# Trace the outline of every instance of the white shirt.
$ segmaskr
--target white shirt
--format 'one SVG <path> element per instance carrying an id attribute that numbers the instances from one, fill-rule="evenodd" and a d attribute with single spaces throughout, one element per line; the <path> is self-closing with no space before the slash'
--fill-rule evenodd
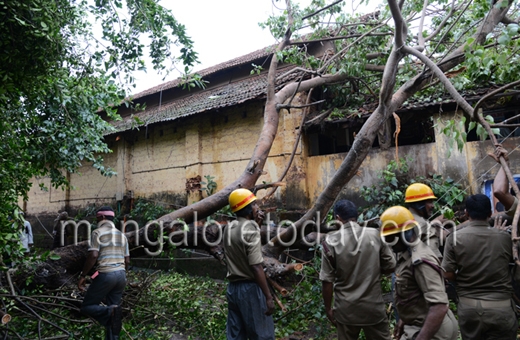
<path id="1" fill-rule="evenodd" d="M 20 232 L 20 240 L 24 248 L 26 253 L 30 251 L 29 245 L 33 245 L 33 236 L 31 224 L 26 219 L 24 222 L 24 226 Z"/>

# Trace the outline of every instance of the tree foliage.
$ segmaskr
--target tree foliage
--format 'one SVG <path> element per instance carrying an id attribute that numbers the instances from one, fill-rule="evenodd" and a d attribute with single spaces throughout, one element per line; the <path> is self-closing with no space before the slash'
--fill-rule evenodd
<path id="1" fill-rule="evenodd" d="M 358 11 L 350 15 L 342 2 L 319 12 L 326 5 L 324 1 L 312 1 L 309 7 L 303 9 L 294 4 L 290 9 L 293 18 L 291 45 L 277 53 L 280 60 L 300 65 L 311 75 L 319 76 L 335 74 L 346 74 L 345 81 L 326 86 L 331 98 L 326 105 L 332 108 L 348 107 L 356 109 L 365 103 L 377 101 L 383 84 L 383 68 L 387 63 L 391 52 L 395 29 L 389 5 L 386 1 L 369 14 Z M 466 91 L 479 87 L 508 83 L 518 79 L 519 69 L 519 51 L 518 1 L 499 1 L 494 5 L 508 10 L 511 22 L 501 23 L 489 32 L 482 41 L 477 41 L 474 36 L 491 9 L 489 1 L 430 1 L 423 9 L 424 1 L 402 1 L 401 16 L 405 18 L 406 32 L 405 43 L 419 50 L 436 64 L 446 61 L 448 55 L 462 46 L 465 60 L 459 64 L 450 78 L 456 89 Z M 426 70 L 424 63 L 415 56 L 408 54 L 401 59 L 396 75 L 395 88 L 401 86 Z M 420 89 L 414 97 L 415 101 L 435 102 L 448 93 L 442 83 L 433 77 L 428 85 Z M 288 9 L 282 15 L 270 17 L 262 26 L 269 29 L 276 38 L 282 39 L 288 27 Z M 326 58 L 316 58 L 302 42 L 315 40 L 334 41 L 334 49 Z M 421 27 L 419 22 L 423 13 L 425 24 Z"/>
<path id="2" fill-rule="evenodd" d="M 19 197 L 27 198 L 31 178 L 49 177 L 53 186 L 67 185 L 67 173 L 75 172 L 82 162 L 90 162 L 105 175 L 113 175 L 113 170 L 103 167 L 101 154 L 111 152 L 103 140 L 103 134 L 111 129 L 105 118 L 118 119 L 113 105 L 125 101 L 125 91 L 133 85 L 132 71 L 147 69 L 143 60 L 147 50 L 144 41 L 149 41 L 149 56 L 154 69 L 166 72 L 181 61 L 186 72 L 197 62 L 197 55 L 183 25 L 177 22 L 171 13 L 159 5 L 157 0 L 99 0 L 93 1 L 47 0 L 5 1 L 0 2 L 0 29 L 3 33 L 0 39 L 0 80 L 0 109 L 2 116 L 0 127 L 0 223 L 3 232 L 9 224 L 7 218 L 15 207 Z"/>
<path id="3" fill-rule="evenodd" d="M 418 176 L 414 178 L 409 174 L 410 167 L 413 163 L 413 159 L 405 159 L 401 158 L 398 162 L 392 161 L 379 173 L 379 182 L 369 187 L 363 186 L 360 191 L 361 195 L 368 205 L 360 209 L 360 214 L 359 219 L 363 221 L 376 217 L 383 213 L 389 207 L 397 205 L 404 205 L 406 188 L 413 183 L 423 183 L 431 187 L 437 198 L 435 201 L 435 210 L 432 212 L 434 217 L 448 212 L 450 216 L 453 215 L 452 209 L 460 205 L 463 201 L 467 193 L 460 185 L 450 178 L 444 178 L 439 174 L 428 174 L 428 176 Z"/>

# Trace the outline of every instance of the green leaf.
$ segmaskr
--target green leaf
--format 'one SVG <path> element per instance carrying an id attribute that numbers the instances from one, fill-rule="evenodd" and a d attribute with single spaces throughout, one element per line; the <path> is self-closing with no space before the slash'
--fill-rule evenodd
<path id="1" fill-rule="evenodd" d="M 507 35 L 502 35 L 497 39 L 499 40 L 497 40 L 499 44 L 503 45 L 507 45 L 511 40 L 511 38 Z"/>

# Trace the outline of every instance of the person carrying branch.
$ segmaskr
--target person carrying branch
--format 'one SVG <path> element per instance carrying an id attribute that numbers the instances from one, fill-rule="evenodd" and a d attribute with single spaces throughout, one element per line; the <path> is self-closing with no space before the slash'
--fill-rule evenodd
<path id="1" fill-rule="evenodd" d="M 228 303 L 228 312 L 226 329 L 227 339 L 238 340 L 274 340 L 274 323 L 271 315 L 274 311 L 274 303 L 263 268 L 263 258 L 261 250 L 261 243 L 259 226 L 264 218 L 264 214 L 257 205 L 255 196 L 251 191 L 241 188 L 233 191 L 229 197 L 229 203 L 231 210 L 237 215 L 237 220 L 230 223 L 224 230 L 224 250 L 228 270 L 227 279 L 230 281 L 228 285 L 226 295 Z"/>
<path id="2" fill-rule="evenodd" d="M 380 284 L 381 274 L 390 274 L 395 269 L 396 261 L 390 248 L 381 238 L 377 229 L 359 226 L 356 222 L 358 215 L 355 204 L 347 200 L 339 200 L 334 207 L 334 217 L 341 225 L 340 230 L 328 235 L 322 244 L 322 262 L 320 276 L 322 283 L 322 293 L 327 316 L 331 323 L 336 326 L 339 340 L 357 340 L 362 328 L 367 340 L 389 340 L 391 336 Z M 334 309 L 332 309 L 332 300 L 334 294 Z"/>
<path id="3" fill-rule="evenodd" d="M 418 224 L 409 210 L 400 206 L 395 206 L 387 209 L 380 217 L 381 223 L 381 235 L 398 255 L 394 296 L 394 301 L 400 318 L 394 330 L 394 337 L 401 340 L 453 340 L 457 339 L 458 331 L 457 322 L 448 305 L 448 299 L 445 289 L 445 284 L 439 259 L 427 245 L 420 240 L 420 232 Z"/>

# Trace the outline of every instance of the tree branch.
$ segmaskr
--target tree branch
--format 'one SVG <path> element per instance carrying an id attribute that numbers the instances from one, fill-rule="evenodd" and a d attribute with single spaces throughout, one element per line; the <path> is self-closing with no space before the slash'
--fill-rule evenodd
<path id="1" fill-rule="evenodd" d="M 457 103 L 464 111 L 470 115 L 473 113 L 473 109 L 469 103 L 463 98 L 446 76 L 440 68 L 432 61 L 427 57 L 418 51 L 414 49 L 404 45 L 403 50 L 407 53 L 413 55 L 421 60 L 437 77 Z"/>
<path id="2" fill-rule="evenodd" d="M 430 54 L 430 58 L 432 57 L 446 36 L 451 30 L 455 24 L 459 21 L 462 16 L 466 11 L 472 2 L 473 1 L 469 1 L 465 8 L 463 9 L 457 18 L 450 26 L 446 31 L 446 32 L 441 38 L 433 50 Z M 457 40 L 458 42 L 464 35 L 465 34 L 461 34 Z M 465 31 L 467 32 L 473 27 L 467 27 L 469 28 Z M 451 48 L 447 50 L 450 52 Z M 454 45 L 455 44 L 451 45 L 454 46 Z"/>
<path id="3" fill-rule="evenodd" d="M 429 0 L 424 0 L 423 5 L 423 9 L 422 11 L 418 29 L 418 45 L 423 51 L 425 48 L 425 40 L 423 36 L 423 29 L 424 21 L 426 16 L 426 12 Z M 453 1 L 455 0 L 451 0 Z"/>
<path id="4" fill-rule="evenodd" d="M 497 94 L 501 93 L 508 89 L 517 85 L 520 85 L 520 80 L 513 82 L 505 85 L 495 90 L 488 93 L 479 100 L 476 104 L 474 110 L 476 113 L 482 104 L 484 102 L 491 97 L 492 97 Z M 474 117 L 475 119 L 478 117 Z"/>
<path id="5" fill-rule="evenodd" d="M 354 45 L 370 34 L 375 30 L 383 26 L 385 24 L 380 24 L 369 31 L 363 34 L 353 42 L 345 47 L 337 53 L 327 62 L 320 68 L 317 72 L 321 74 L 323 71 L 327 69 L 328 65 L 333 61 L 341 56 L 349 49 Z"/>
<path id="6" fill-rule="evenodd" d="M 299 128 L 298 135 L 296 138 L 293 149 L 291 155 L 281 176 L 279 177 L 278 182 L 282 181 L 286 176 L 294 158 L 296 151 L 300 141 L 306 117 L 308 113 L 308 109 L 304 109 L 303 112 L 302 117 Z M 310 99 L 314 88 L 309 91 L 307 96 L 306 103 L 308 103 L 302 107 L 308 108 L 313 104 L 309 104 Z M 277 188 L 273 187 L 274 188 L 270 189 L 264 197 L 263 200 L 264 201 L 273 195 Z M 323 102 L 322 100 L 318 102 Z"/>
<path id="7" fill-rule="evenodd" d="M 513 24 L 517 24 L 519 23 L 518 19 L 517 21 L 515 21 L 506 16 L 502 19 L 501 23 L 502 22 L 505 25 Z"/>
<path id="8" fill-rule="evenodd" d="M 334 6 L 339 3 L 343 1 L 344 0 L 339 0 L 335 2 L 316 11 L 315 12 L 303 17 L 302 20 L 302 21 L 307 19 L 333 6 Z"/>
<path id="9" fill-rule="evenodd" d="M 395 27 L 396 31 L 394 35 L 395 43 L 397 49 L 401 48 L 405 43 L 405 38 L 407 33 L 407 29 L 405 25 L 405 21 L 403 19 L 401 12 L 402 5 L 404 4 L 404 0 L 403 0 L 398 4 L 393 0 L 387 0 L 395 23 Z"/>
<path id="10" fill-rule="evenodd" d="M 296 45 L 316 43 L 328 41 L 343 40 L 353 38 L 368 36 L 390 36 L 393 34 L 391 33 L 386 33 L 382 32 L 384 33 L 371 33 L 367 35 L 365 34 L 353 34 L 345 36 L 337 36 L 325 38 L 303 41 L 292 41 L 287 45 Z"/>
<path id="11" fill-rule="evenodd" d="M 365 70 L 369 71 L 378 72 L 384 72 L 385 66 L 386 65 L 380 65 L 366 64 L 365 66 Z"/>
<path id="12" fill-rule="evenodd" d="M 276 78 L 281 79 L 282 79 L 293 73 L 298 72 L 302 72 L 307 73 L 314 76 L 321 76 L 317 72 L 313 70 L 309 70 L 301 67 L 296 67 L 292 69 L 281 75 Z"/>
<path id="13" fill-rule="evenodd" d="M 433 39 L 442 29 L 447 22 L 449 18 L 451 18 L 454 13 L 456 9 L 455 2 L 455 0 L 452 0 L 452 4 L 450 10 L 450 11 L 443 19 L 443 20 L 435 30 L 428 36 L 423 40 L 425 41 L 429 41 Z"/>

